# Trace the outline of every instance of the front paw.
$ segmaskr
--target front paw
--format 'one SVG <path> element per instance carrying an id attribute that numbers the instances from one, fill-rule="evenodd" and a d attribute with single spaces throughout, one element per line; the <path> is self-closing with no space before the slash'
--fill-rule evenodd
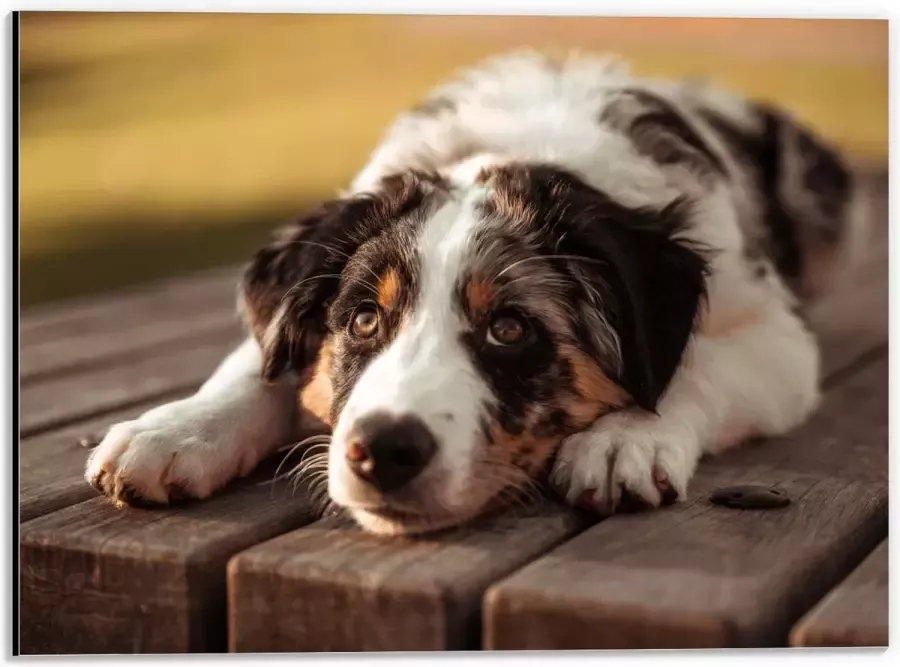
<path id="1" fill-rule="evenodd" d="M 85 478 L 93 486 L 120 507 L 127 505 L 142 507 L 166 505 L 177 500 L 206 498 L 238 474 L 245 474 L 255 461 L 241 461 L 239 452 L 227 442 L 227 436 L 203 427 L 209 420 L 202 407 L 186 401 L 162 406 L 135 420 L 114 425 L 91 453 L 86 465 Z"/>
<path id="2" fill-rule="evenodd" d="M 688 481 L 695 471 L 700 449 L 690 436 L 665 427 L 657 416 L 624 412 L 605 416 L 588 431 L 571 436 L 564 441 L 557 456 L 550 482 L 565 496 L 569 503 L 604 514 L 610 514 L 623 507 L 626 500 L 653 507 L 685 498 Z"/>

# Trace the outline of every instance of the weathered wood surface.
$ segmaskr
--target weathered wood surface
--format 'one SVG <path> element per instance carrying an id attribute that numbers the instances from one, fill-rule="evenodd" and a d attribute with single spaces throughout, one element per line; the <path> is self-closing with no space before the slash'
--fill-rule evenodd
<path id="1" fill-rule="evenodd" d="M 229 557 L 247 547 L 310 521 L 311 511 L 301 498 L 291 498 L 280 485 L 273 490 L 260 475 L 211 500 L 176 509 L 154 510 L 116 509 L 104 499 L 96 498 L 29 521 L 21 526 L 21 650 L 24 654 L 213 652 L 226 650 L 226 565 Z"/>
<path id="2" fill-rule="evenodd" d="M 230 650 L 239 652 L 350 651 L 407 651 L 472 649 L 480 647 L 479 612 L 483 593 L 489 584 L 583 528 L 586 520 L 565 508 L 551 505 L 519 515 L 499 516 L 478 527 L 459 530 L 442 537 L 387 539 L 366 534 L 351 525 L 325 520 L 253 548 L 236 557 L 229 566 Z"/>
<path id="3" fill-rule="evenodd" d="M 102 366 L 74 375 L 64 375 L 56 379 L 49 379 L 24 387 L 20 393 L 20 436 L 25 437 L 86 418 L 153 398 L 160 400 L 173 398 L 178 394 L 184 394 L 197 387 L 208 377 L 230 350 L 238 344 L 242 337 L 239 329 L 234 327 L 200 339 L 184 340 L 171 348 L 149 357 L 140 356 L 134 361 L 122 360 L 109 367 Z"/>
<path id="4" fill-rule="evenodd" d="M 884 540 L 854 571 L 811 610 L 792 630 L 790 640 L 792 646 L 834 647 L 838 646 L 881 647 L 888 646 L 889 634 L 889 585 L 888 568 L 889 562 L 888 541 Z"/>
<path id="5" fill-rule="evenodd" d="M 224 308 L 234 309 L 239 268 L 233 266 L 195 273 L 190 276 L 177 276 L 162 282 L 83 299 L 72 300 L 63 304 L 51 304 L 27 310 L 20 323 L 20 334 L 23 353 L 32 346 L 57 341 L 61 334 L 88 336 L 95 333 L 104 333 L 120 331 L 160 320 L 175 321 L 184 316 L 192 316 L 202 304 L 206 304 L 207 312 Z"/>
<path id="6" fill-rule="evenodd" d="M 202 383 L 242 335 L 235 308 L 235 292 L 239 268 L 227 267 L 127 292 L 29 312 L 22 320 L 21 362 L 20 521 L 26 521 L 46 513 L 93 497 L 95 493 L 82 479 L 86 451 L 76 443 L 83 435 L 104 433 L 111 424 L 135 417 L 163 401 L 187 394 Z"/>
<path id="7" fill-rule="evenodd" d="M 110 424 L 133 417 L 163 401 L 187 394 L 204 381 L 242 334 L 235 312 L 236 268 L 230 267 L 126 294 L 27 315 L 21 323 L 24 386 L 21 394 L 20 497 L 23 632 L 20 646 L 24 653 L 49 653 L 214 650 L 225 649 L 225 562 L 236 551 L 308 521 L 312 516 L 302 500 L 285 497 L 283 490 L 246 483 L 208 503 L 165 511 L 114 510 L 82 479 L 87 450 L 77 444 L 82 435 L 103 433 Z M 271 468 L 256 476 L 256 483 L 272 478 Z"/>
<path id="8" fill-rule="evenodd" d="M 58 340 L 34 344 L 23 350 L 21 358 L 23 369 L 21 377 L 22 386 L 29 386 L 38 382 L 72 375 L 101 366 L 107 367 L 117 363 L 132 363 L 140 359 L 151 357 L 184 341 L 202 340 L 220 335 L 222 331 L 233 331 L 239 328 L 234 304 L 229 308 L 209 311 L 199 310 L 174 320 L 163 319 L 142 323 L 132 323 L 132 327 L 118 331 L 98 331 L 85 334 L 68 335 L 62 334 Z"/>
<path id="9" fill-rule="evenodd" d="M 819 413 L 793 436 L 739 449 L 704 463 L 692 483 L 689 502 L 650 514 L 612 517 L 590 529 L 491 588 L 485 599 L 485 640 L 490 649 L 518 649 L 733 647 L 784 645 L 791 625 L 886 535 L 888 500 L 887 467 L 887 361 L 885 356 L 846 379 L 829 394 Z M 770 511 L 739 511 L 709 504 L 708 496 L 716 487 L 754 483 L 779 488 L 793 500 L 787 508 Z"/>
<path id="10" fill-rule="evenodd" d="M 79 300 L 72 304 L 40 308 L 29 312 L 20 322 L 20 381 L 23 387 L 48 378 L 57 379 L 64 374 L 72 374 L 101 365 L 109 365 L 118 360 L 126 362 L 186 339 L 195 339 L 238 327 L 236 290 L 239 273 L 239 267 L 227 267 L 116 294 Z"/>

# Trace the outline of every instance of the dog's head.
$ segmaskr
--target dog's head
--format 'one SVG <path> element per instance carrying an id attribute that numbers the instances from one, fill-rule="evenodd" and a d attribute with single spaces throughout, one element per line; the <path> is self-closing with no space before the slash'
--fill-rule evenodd
<path id="1" fill-rule="evenodd" d="M 367 529 L 385 533 L 413 533 L 458 524 L 486 511 L 540 474 L 562 438 L 586 428 L 602 414 L 632 404 L 653 411 L 682 358 L 705 289 L 705 261 L 679 235 L 689 214 L 688 202 L 676 202 L 656 211 L 628 209 L 572 174 L 543 165 L 509 164 L 489 167 L 460 178 L 408 173 L 386 178 L 374 192 L 329 203 L 294 226 L 257 255 L 246 273 L 243 286 L 245 317 L 264 350 L 264 376 L 270 380 L 289 370 L 324 389 L 330 405 L 326 419 L 333 428 L 328 474 L 329 494 Z"/>

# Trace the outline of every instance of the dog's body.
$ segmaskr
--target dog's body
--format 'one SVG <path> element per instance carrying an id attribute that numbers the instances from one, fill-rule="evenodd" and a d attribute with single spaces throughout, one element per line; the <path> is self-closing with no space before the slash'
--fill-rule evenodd
<path id="1" fill-rule="evenodd" d="M 826 290 L 857 235 L 860 217 L 851 174 L 832 150 L 783 114 L 709 88 L 634 79 L 614 62 L 581 56 L 555 61 L 527 52 L 495 59 L 436 91 L 425 103 L 401 116 L 345 195 L 292 226 L 253 259 L 241 287 L 241 306 L 252 336 L 228 358 L 197 394 L 113 427 L 88 461 L 86 478 L 117 502 L 167 502 L 178 496 L 204 498 L 298 436 L 297 398 L 334 430 L 328 458 L 329 494 L 366 528 L 383 533 L 415 532 L 457 524 L 485 511 L 538 475 L 557 454 L 550 478 L 568 499 L 612 511 L 625 491 L 655 506 L 669 495 L 683 497 L 699 458 L 750 437 L 782 434 L 802 422 L 817 405 L 819 377 L 818 349 L 799 312 L 804 303 Z"/>

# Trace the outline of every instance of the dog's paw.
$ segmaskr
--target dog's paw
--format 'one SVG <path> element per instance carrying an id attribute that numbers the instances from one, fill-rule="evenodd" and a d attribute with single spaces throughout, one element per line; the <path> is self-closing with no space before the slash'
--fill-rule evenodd
<path id="1" fill-rule="evenodd" d="M 564 441 L 557 456 L 551 477 L 552 484 L 572 504 L 604 514 L 610 514 L 627 505 L 656 507 L 685 497 L 688 482 L 694 471 L 699 457 L 699 447 L 689 436 L 665 429 L 656 416 L 621 412 L 601 418 L 590 430 L 571 436 Z"/>
<path id="2" fill-rule="evenodd" d="M 257 463 L 251 449 L 240 447 L 233 434 L 224 427 L 224 417 L 195 399 L 188 399 L 159 407 L 134 420 L 114 425 L 91 453 L 86 464 L 85 479 L 118 506 L 128 505 L 142 507 L 165 505 L 177 500 L 206 498 L 234 477 L 246 474 Z"/>

